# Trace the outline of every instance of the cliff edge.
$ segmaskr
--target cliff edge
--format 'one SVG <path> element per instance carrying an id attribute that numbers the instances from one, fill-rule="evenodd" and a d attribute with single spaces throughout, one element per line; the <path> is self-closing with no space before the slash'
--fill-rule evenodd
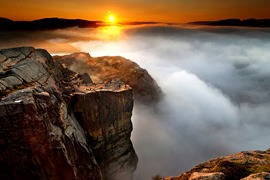
<path id="1" fill-rule="evenodd" d="M 81 53 L 74 53 L 69 55 L 59 56 L 55 56 L 53 57 L 55 61 L 59 62 L 65 66 L 74 71 L 81 73 L 87 72 L 91 77 L 95 83 L 105 83 L 117 78 L 125 83 L 130 85 L 134 91 L 135 101 L 145 104 L 154 104 L 160 101 L 163 96 L 163 92 L 156 82 L 147 71 L 134 62 L 119 56 L 113 56 L 95 57 L 97 58 L 92 57 L 87 53 L 79 52 Z"/>
<path id="2" fill-rule="evenodd" d="M 196 166 L 190 170 L 176 177 L 168 177 L 163 180 L 197 180 L 201 179 L 214 180 L 216 179 L 221 180 L 266 180 L 270 179 L 270 149 L 264 151 L 245 151 L 238 153 L 232 155 L 219 157 L 208 161 L 203 163 Z"/>
<path id="3" fill-rule="evenodd" d="M 118 80 L 112 80 L 110 84 L 93 84 L 91 79 L 87 74 L 81 75 L 64 67 L 59 63 L 54 61 L 47 51 L 30 47 L 8 49 L 0 50 L 0 130 L 0 179 L 65 179 L 124 180 L 132 179 L 138 160 L 130 138 L 132 127 L 131 117 L 132 115 L 133 101 L 132 88 Z"/>

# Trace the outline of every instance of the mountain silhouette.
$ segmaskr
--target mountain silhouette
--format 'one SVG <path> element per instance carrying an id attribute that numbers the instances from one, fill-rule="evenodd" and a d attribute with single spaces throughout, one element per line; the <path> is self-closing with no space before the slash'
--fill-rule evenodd
<path id="1" fill-rule="evenodd" d="M 67 28 L 72 27 L 76 27 L 76 26 L 81 28 L 94 27 L 98 27 L 100 22 L 102 21 L 91 21 L 79 19 L 73 19 L 53 18 L 47 18 L 31 21 L 13 21 L 9 19 L 1 17 L 0 18 L 0 30 L 4 31 L 5 30 L 25 30 L 29 31 L 34 30 L 51 30 Z"/>
<path id="2" fill-rule="evenodd" d="M 236 19 L 224 19 L 226 20 L 210 21 L 201 21 L 191 22 L 188 24 L 197 25 L 202 25 L 219 26 L 234 26 L 251 27 L 260 27 L 265 28 L 270 27 L 270 19 L 248 19 L 244 20 Z"/>

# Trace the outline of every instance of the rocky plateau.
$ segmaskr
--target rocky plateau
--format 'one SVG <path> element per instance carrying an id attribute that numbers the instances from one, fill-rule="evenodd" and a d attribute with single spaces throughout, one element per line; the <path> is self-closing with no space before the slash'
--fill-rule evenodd
<path id="1" fill-rule="evenodd" d="M 74 53 L 69 55 L 61 56 L 53 56 L 54 60 L 61 63 L 66 67 L 74 71 L 82 74 L 86 72 L 90 75 L 94 83 L 105 83 L 109 82 L 113 79 L 118 79 L 125 83 L 130 85 L 134 91 L 135 101 L 145 104 L 154 104 L 160 101 L 163 96 L 163 92 L 156 82 L 147 71 L 134 62 L 119 56 L 110 56 L 98 57 L 94 58 L 89 55 L 91 54 L 79 52 L 81 53 Z"/>
<path id="2" fill-rule="evenodd" d="M 105 180 L 131 180 L 136 169 L 138 159 L 130 139 L 132 128 L 131 119 L 134 99 L 131 87 L 118 79 L 111 78 L 110 82 L 105 83 L 94 83 L 88 74 L 79 74 L 62 66 L 59 62 L 55 62 L 51 56 L 46 50 L 29 47 L 20 47 L 0 50 L 0 130 L 0 179 L 51 179 L 56 180 L 65 179 L 69 180 L 78 179 Z"/>

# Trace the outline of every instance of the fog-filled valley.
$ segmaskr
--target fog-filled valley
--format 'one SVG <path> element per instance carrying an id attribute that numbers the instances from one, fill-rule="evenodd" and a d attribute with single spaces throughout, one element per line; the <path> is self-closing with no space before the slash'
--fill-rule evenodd
<path id="1" fill-rule="evenodd" d="M 158 83 L 164 94 L 163 99 L 154 107 L 136 103 L 133 112 L 132 120 L 133 124 L 132 141 L 139 160 L 138 167 L 135 173 L 135 179 L 149 179 L 158 173 L 162 176 L 177 175 L 199 163 L 214 157 L 231 154 L 240 151 L 256 149 L 263 150 L 269 148 L 270 138 L 270 102 L 270 29 L 254 28 L 208 27 L 172 26 L 157 25 L 153 26 L 120 27 L 116 26 L 93 29 L 84 29 L 74 28 L 63 30 L 31 32 L 0 32 L 0 48 L 5 48 L 19 46 L 33 46 L 37 48 L 44 48 L 53 54 L 67 54 L 80 51 L 87 52 L 92 56 L 112 56 L 119 55 L 134 61 L 147 70 Z"/>

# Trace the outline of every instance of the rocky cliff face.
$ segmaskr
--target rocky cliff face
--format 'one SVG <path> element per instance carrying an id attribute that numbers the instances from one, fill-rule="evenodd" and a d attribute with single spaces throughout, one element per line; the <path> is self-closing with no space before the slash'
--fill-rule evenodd
<path id="1" fill-rule="evenodd" d="M 137 163 L 137 158 L 130 140 L 130 136 L 132 129 L 132 125 L 130 120 L 133 104 L 132 91 L 131 90 L 125 90 L 117 93 L 100 91 L 99 93 L 78 93 L 74 95 L 74 113 L 77 118 L 82 120 L 80 123 L 85 131 L 87 132 L 87 137 L 97 159 L 104 176 L 114 180 L 122 180 L 131 179 Z"/>
<path id="2" fill-rule="evenodd" d="M 161 99 L 163 95 L 162 91 L 156 82 L 146 70 L 141 68 L 139 65 L 129 60 L 122 57 L 118 56 L 113 57 L 109 56 L 93 58 L 87 53 L 74 53 L 74 54 L 62 56 L 54 56 L 54 60 L 55 60 L 61 63 L 65 66 L 74 71 L 81 73 L 87 72 L 91 77 L 95 83 L 105 83 L 113 79 L 118 78 L 122 81 L 129 85 L 133 88 L 134 92 L 135 99 L 144 104 L 155 103 Z"/>
<path id="3" fill-rule="evenodd" d="M 270 149 L 264 151 L 247 151 L 227 156 L 219 157 L 198 165 L 189 171 L 182 174 L 177 177 L 168 177 L 163 180 L 185 180 L 206 179 L 213 180 L 217 179 L 234 180 L 238 180 L 243 178 L 243 180 L 256 180 L 260 179 L 262 180 L 270 178 Z"/>
<path id="4" fill-rule="evenodd" d="M 116 179 L 132 179 L 132 175 L 136 168 L 137 158 L 130 139 L 132 128 L 131 118 L 133 105 L 132 91 L 130 87 L 118 81 L 113 81 L 109 84 L 91 84 L 91 79 L 86 75 L 81 75 L 62 67 L 61 63 L 55 63 L 50 55 L 44 50 L 36 49 L 29 47 L 0 50 L 0 90 L 1 94 L 0 109 L 0 179 Z"/>

